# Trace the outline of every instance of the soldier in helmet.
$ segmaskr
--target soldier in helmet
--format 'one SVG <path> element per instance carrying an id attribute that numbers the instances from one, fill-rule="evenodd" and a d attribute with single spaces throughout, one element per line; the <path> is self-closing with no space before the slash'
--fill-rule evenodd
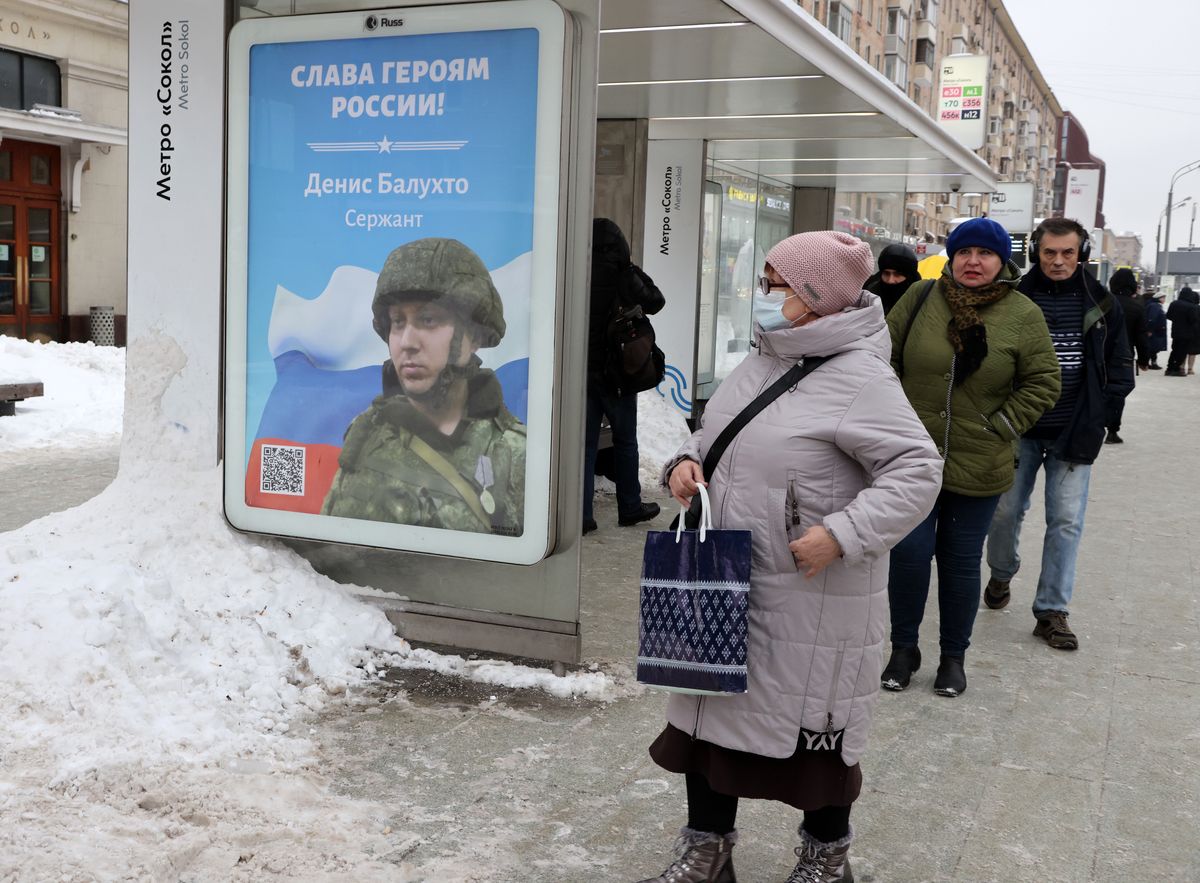
<path id="1" fill-rule="evenodd" d="M 502 302 L 482 261 L 471 249 L 454 239 L 427 237 L 392 250 L 379 276 L 373 303 L 374 329 L 388 345 L 390 358 L 383 366 L 383 392 L 347 429 L 336 476 L 322 508 L 322 514 L 412 525 L 516 536 L 522 533 L 526 443 L 525 427 L 505 406 L 499 382 L 491 371 L 482 368 L 476 350 L 497 345 L 506 331 Z"/>

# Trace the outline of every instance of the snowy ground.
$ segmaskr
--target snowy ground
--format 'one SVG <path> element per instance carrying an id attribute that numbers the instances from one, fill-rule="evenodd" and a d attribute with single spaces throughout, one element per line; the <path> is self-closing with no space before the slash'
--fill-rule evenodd
<path id="1" fill-rule="evenodd" d="M 27 399 L 16 404 L 18 419 L 0 418 L 0 455 L 32 449 L 60 447 L 69 449 L 115 443 L 120 437 L 124 390 L 125 351 L 115 347 L 98 347 L 91 343 L 55 344 L 33 344 L 0 334 L 0 383 L 40 381 L 44 384 L 44 396 Z"/>
<path id="2" fill-rule="evenodd" d="M 306 725 L 317 711 L 363 700 L 371 684 L 392 667 L 428 669 L 493 684 L 542 689 L 555 695 L 610 699 L 621 689 L 603 672 L 579 672 L 557 679 L 547 670 L 414 651 L 394 634 L 381 612 L 321 575 L 281 543 L 231 532 L 222 518 L 219 469 L 192 470 L 169 458 L 171 432 L 158 418 L 157 405 L 176 353 L 162 344 L 141 354 L 143 386 L 156 376 L 163 385 L 133 404 L 119 476 L 107 490 L 83 505 L 0 535 L 0 819 L 0 881 L 217 880 L 400 880 L 465 879 L 436 866 L 405 865 L 383 807 L 335 796 L 321 773 L 322 759 Z M 0 421 L 0 448 L 8 461 L 19 461 L 23 450 L 111 444 L 120 432 L 124 351 L 87 345 L 30 344 L 0 337 L 0 376 L 43 379 L 48 395 Z"/>

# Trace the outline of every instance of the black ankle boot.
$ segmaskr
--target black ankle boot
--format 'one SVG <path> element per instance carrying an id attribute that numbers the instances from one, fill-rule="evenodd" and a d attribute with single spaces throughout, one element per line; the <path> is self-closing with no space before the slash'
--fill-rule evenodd
<path id="1" fill-rule="evenodd" d="M 894 692 L 904 691 L 909 684 L 912 674 L 919 670 L 921 662 L 920 649 L 916 646 L 909 647 L 897 645 L 893 645 L 891 656 L 881 676 L 881 687 Z"/>
<path id="2" fill-rule="evenodd" d="M 934 692 L 939 695 L 954 698 L 965 692 L 967 686 L 964 668 L 964 657 L 942 655 L 934 684 Z"/>

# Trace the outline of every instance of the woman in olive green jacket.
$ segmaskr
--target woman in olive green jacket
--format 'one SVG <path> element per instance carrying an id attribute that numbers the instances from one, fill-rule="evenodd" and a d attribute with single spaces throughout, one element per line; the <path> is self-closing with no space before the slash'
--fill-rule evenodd
<path id="1" fill-rule="evenodd" d="M 1015 289 L 1019 271 L 1010 261 L 1012 240 L 1000 225 L 984 217 L 962 223 L 947 240 L 948 262 L 940 280 L 914 284 L 887 317 L 892 339 L 892 360 L 908 398 L 944 459 L 942 490 L 931 514 L 892 550 L 889 575 L 892 655 L 880 679 L 885 690 L 902 691 L 920 665 L 918 634 L 929 590 L 931 559 L 938 565 L 941 658 L 933 689 L 942 696 L 957 696 L 967 688 L 963 664 L 979 602 L 981 551 L 999 496 L 1013 484 L 1015 443 L 1057 399 L 1060 389 L 1059 365 L 1041 309 Z"/>

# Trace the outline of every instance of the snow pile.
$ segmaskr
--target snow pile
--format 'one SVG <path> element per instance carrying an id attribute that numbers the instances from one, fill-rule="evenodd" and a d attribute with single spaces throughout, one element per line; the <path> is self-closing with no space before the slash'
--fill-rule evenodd
<path id="1" fill-rule="evenodd" d="M 185 359 L 173 339 L 150 335 L 132 349 L 128 417 L 119 476 L 105 492 L 79 507 L 41 519 L 1 537 L 0 552 L 0 814 L 0 880 L 184 879 L 260 879 L 265 872 L 294 879 L 406 880 L 415 878 L 391 859 L 385 809 L 335 796 L 320 775 L 320 748 L 301 724 L 313 711 L 354 698 L 353 688 L 381 676 L 387 666 L 433 669 L 490 684 L 540 688 L 555 695 L 615 698 L 611 680 L 600 672 L 581 672 L 559 679 L 546 670 L 414 651 L 395 635 L 383 613 L 317 572 L 302 558 L 275 540 L 237 534 L 222 519 L 220 468 L 189 466 L 198 446 L 186 429 L 163 420 L 159 402 Z M 79 393 L 109 402 L 108 425 L 119 425 L 120 396 L 95 396 L 90 377 L 106 388 L 120 363 L 98 347 L 48 347 L 44 349 L 6 345 L 4 353 L 37 353 L 43 380 L 82 370 Z"/>
<path id="2" fill-rule="evenodd" d="M 376 668 L 379 653 L 405 650 L 382 615 L 357 601 L 282 546 L 234 534 L 221 519 L 219 470 L 191 473 L 161 465 L 156 477 L 119 477 L 107 491 L 82 506 L 8 534 L 0 560 L 0 687 L 11 710 L 0 723 L 9 750 L 39 752 L 52 786 L 76 782 L 101 766 L 148 762 L 216 762 L 261 756 L 269 762 L 298 759 L 307 749 L 268 736 L 289 731 L 289 723 L 301 709 L 316 709 Z"/>
<path id="3" fill-rule="evenodd" d="M 658 485 L 662 467 L 690 437 L 691 433 L 682 412 L 672 405 L 661 395 L 654 392 L 638 396 L 638 438 L 640 469 L 640 477 L 643 487 L 654 487 Z"/>
<path id="4" fill-rule="evenodd" d="M 116 347 L 98 347 L 91 343 L 33 343 L 0 334 L 0 383 L 42 381 L 45 395 L 17 402 L 15 416 L 0 417 L 0 453 L 48 447 L 79 447 L 114 443 L 120 438 L 124 389 L 125 351 Z"/>

